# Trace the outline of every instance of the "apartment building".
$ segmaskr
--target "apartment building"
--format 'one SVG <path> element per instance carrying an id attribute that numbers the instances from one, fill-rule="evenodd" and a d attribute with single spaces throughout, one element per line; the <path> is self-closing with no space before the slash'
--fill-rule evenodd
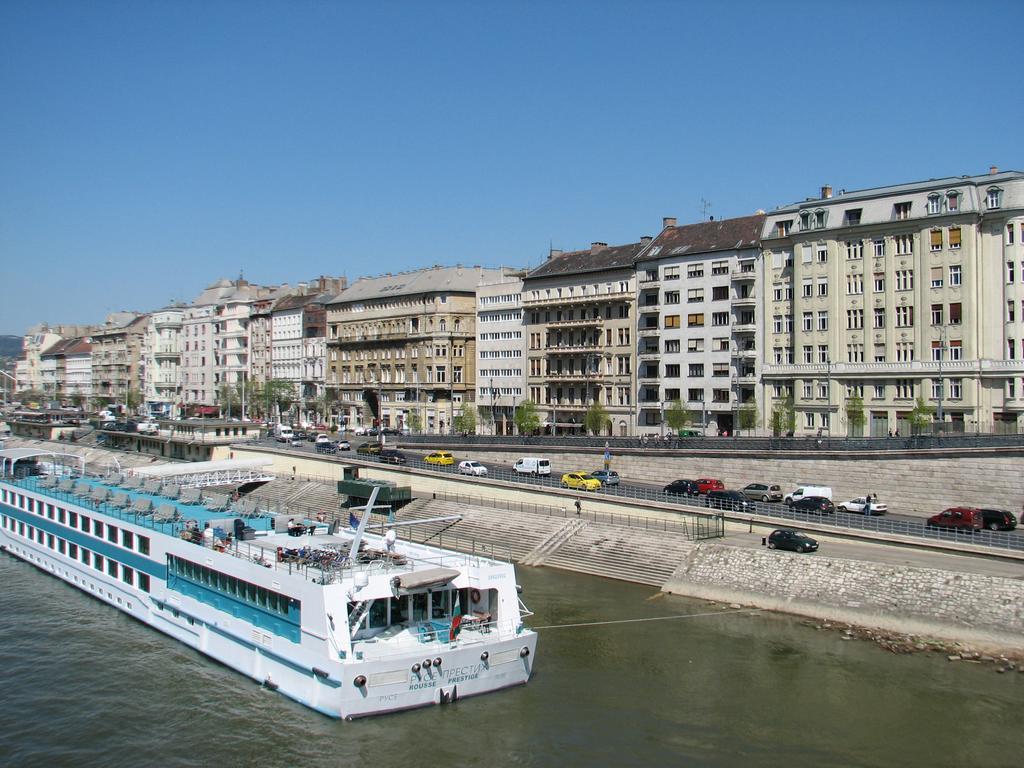
<path id="1" fill-rule="evenodd" d="M 267 297 L 255 300 L 250 308 L 249 329 L 250 355 L 250 375 L 252 382 L 265 383 L 273 378 L 272 359 L 271 316 L 274 304 L 281 297 L 276 290 Z"/>
<path id="2" fill-rule="evenodd" d="M 569 252 L 552 251 L 547 260 L 524 277 L 522 305 L 526 318 L 528 398 L 537 405 L 545 430 L 555 434 L 581 434 L 584 430 L 584 416 L 594 403 L 601 405 L 608 417 L 601 433 L 620 435 L 631 434 L 635 426 L 634 391 L 635 278 L 634 259 L 651 240 L 647 237 L 638 243 L 609 247 L 606 243 L 594 242 L 589 249 Z"/>
<path id="3" fill-rule="evenodd" d="M 501 274 L 495 282 L 483 283 L 477 287 L 476 345 L 477 401 L 481 419 L 480 431 L 492 434 L 514 434 L 514 408 L 526 398 L 526 346 L 525 327 L 521 303 L 524 273 Z"/>
<path id="4" fill-rule="evenodd" d="M 89 336 L 93 326 L 63 324 L 52 326 L 45 322 L 28 328 L 22 342 L 22 353 L 15 365 L 15 392 L 43 392 L 42 364 L 42 353 L 63 339 Z"/>
<path id="5" fill-rule="evenodd" d="M 103 326 L 96 329 L 91 335 L 92 353 L 92 392 L 94 400 L 127 405 L 141 403 L 145 370 L 145 361 L 142 355 L 142 348 L 150 315 L 128 312 L 117 312 L 108 316 Z"/>
<path id="6" fill-rule="evenodd" d="M 75 340 L 73 345 L 67 348 L 64 353 L 65 362 L 64 369 L 65 373 L 64 386 L 65 394 L 72 404 L 80 403 L 82 407 L 86 407 L 92 402 L 92 345 L 89 338 L 80 338 Z"/>
<path id="7" fill-rule="evenodd" d="M 835 194 L 825 185 L 817 197 L 770 212 L 762 234 L 765 270 L 766 361 L 763 370 L 768 409 L 792 395 L 798 432 L 884 436 L 893 431 L 908 435 L 917 397 L 933 409 L 946 430 L 992 429 L 1017 432 L 1024 401 L 1024 363 L 1021 359 L 1024 340 L 1024 173 L 992 170 L 987 175 L 952 177 Z"/>
<path id="8" fill-rule="evenodd" d="M 327 386 L 336 391 L 341 421 L 349 427 L 365 426 L 378 419 L 382 425 L 400 428 L 410 424 L 427 433 L 447 433 L 465 404 L 476 400 L 476 288 L 483 282 L 496 282 L 501 270 L 458 266 L 433 268 L 397 274 L 362 278 L 327 302 Z"/>
<path id="9" fill-rule="evenodd" d="M 53 344 L 40 354 L 40 363 L 39 368 L 41 389 L 46 399 L 53 401 L 63 401 L 66 397 L 66 362 L 65 353 L 77 343 L 79 339 L 62 339 Z"/>
<path id="10" fill-rule="evenodd" d="M 311 411 L 315 409 L 314 403 L 324 392 L 324 367 L 326 352 L 326 314 L 324 302 L 330 296 L 314 295 L 288 295 L 277 300 L 272 308 L 270 325 L 272 378 L 292 383 L 301 419 L 305 423 L 313 421 Z"/>
<path id="11" fill-rule="evenodd" d="M 185 312 L 185 306 L 171 306 L 154 311 L 150 317 L 143 344 L 144 374 L 143 395 L 147 413 L 160 418 L 169 418 L 179 415 L 182 392 L 181 362 L 183 321 Z"/>
<path id="12" fill-rule="evenodd" d="M 733 434 L 739 426 L 740 405 L 761 407 L 758 389 L 762 332 L 759 298 L 763 292 L 760 258 L 760 238 L 766 216 L 758 215 L 678 226 L 674 218 L 663 219 L 663 232 L 637 257 L 637 333 L 638 433 L 643 434 L 666 434 L 665 413 L 677 400 L 692 414 L 692 426 L 712 434 Z"/>

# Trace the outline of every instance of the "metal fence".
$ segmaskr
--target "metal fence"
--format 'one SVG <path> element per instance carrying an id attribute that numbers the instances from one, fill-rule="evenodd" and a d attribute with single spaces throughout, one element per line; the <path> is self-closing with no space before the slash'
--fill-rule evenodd
<path id="1" fill-rule="evenodd" d="M 1024 534 L 1014 531 L 997 531 L 983 530 L 975 533 L 957 529 L 928 528 L 925 520 L 898 520 L 885 517 L 839 512 L 827 515 L 790 509 L 786 504 L 749 501 L 743 505 L 708 512 L 714 515 L 719 511 L 735 519 L 745 520 L 750 516 L 768 517 L 791 522 L 795 525 L 811 523 L 844 531 L 867 531 L 885 536 L 902 536 L 940 542 L 968 543 L 997 550 L 1024 552 Z M 625 485 L 604 486 L 598 491 L 578 492 L 577 497 L 584 501 L 588 498 L 611 500 L 618 498 L 673 505 L 682 514 L 701 514 L 696 508 L 707 507 L 709 501 L 706 496 L 692 497 L 666 493 L 663 489 Z M 560 475 L 541 476 L 525 475 L 502 467 L 489 467 L 486 478 L 515 485 L 542 488 L 562 488 Z M 460 474 L 457 465 L 444 466 L 427 463 L 421 459 L 406 455 L 406 467 L 448 475 Z M 337 456 L 377 462 L 377 457 L 342 453 Z M 625 525 L 630 515 L 615 514 L 613 518 Z M 641 515 L 633 515 L 637 525 L 645 525 Z M 568 497 L 566 502 L 571 508 L 574 497 Z"/>

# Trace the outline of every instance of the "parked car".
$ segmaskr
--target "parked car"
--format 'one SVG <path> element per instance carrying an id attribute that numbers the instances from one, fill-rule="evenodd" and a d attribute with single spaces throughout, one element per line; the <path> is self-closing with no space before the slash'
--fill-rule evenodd
<path id="1" fill-rule="evenodd" d="M 455 460 L 452 453 L 448 451 L 434 451 L 426 456 L 424 460 L 429 464 L 442 465 L 446 466 L 455 464 Z"/>
<path id="2" fill-rule="evenodd" d="M 819 543 L 814 539 L 798 531 L 790 529 L 779 529 L 774 531 L 768 536 L 767 545 L 769 549 L 780 549 L 794 551 L 800 553 L 817 551 Z"/>
<path id="3" fill-rule="evenodd" d="M 613 470 L 606 470 L 602 469 L 589 473 L 594 477 L 598 479 L 604 486 L 618 486 L 620 483 L 620 478 L 617 472 Z"/>
<path id="4" fill-rule="evenodd" d="M 678 432 L 678 436 L 682 438 L 689 437 L 698 437 L 702 435 L 697 430 L 689 429 L 679 429 Z"/>
<path id="5" fill-rule="evenodd" d="M 351 445 L 349 441 L 344 439 L 335 441 L 335 444 L 337 451 L 347 451 L 351 450 Z"/>
<path id="6" fill-rule="evenodd" d="M 1017 526 L 1017 519 L 1013 513 L 1007 510 L 985 508 L 981 508 L 981 512 L 983 520 L 983 525 L 990 530 L 1014 530 Z"/>
<path id="7" fill-rule="evenodd" d="M 466 460 L 460 462 L 458 466 L 459 473 L 477 476 L 482 476 L 487 474 L 487 468 L 478 462 L 473 460 Z"/>
<path id="8" fill-rule="evenodd" d="M 692 480 L 683 479 L 673 481 L 664 487 L 663 491 L 668 494 L 690 496 L 695 496 L 699 495 L 699 490 L 696 482 Z"/>
<path id="9" fill-rule="evenodd" d="M 757 501 L 770 502 L 775 502 L 782 501 L 783 497 L 781 486 L 773 484 L 759 483 L 751 483 L 744 487 L 741 491 L 746 498 Z"/>
<path id="10" fill-rule="evenodd" d="M 834 504 L 827 498 L 820 496 L 806 496 L 792 502 L 789 506 L 791 510 L 821 514 L 834 514 L 835 510 Z"/>
<path id="11" fill-rule="evenodd" d="M 357 454 L 373 456 L 379 455 L 383 447 L 379 443 L 373 442 L 368 443 L 364 443 L 358 446 L 356 450 Z"/>
<path id="12" fill-rule="evenodd" d="M 522 457 L 517 460 L 512 468 L 519 474 L 546 475 L 551 475 L 550 460 L 536 457 Z"/>
<path id="13" fill-rule="evenodd" d="M 711 508 L 739 512 L 743 512 L 751 510 L 753 506 L 751 502 L 742 492 L 734 490 L 712 490 L 707 493 L 704 499 L 704 504 Z"/>
<path id="14" fill-rule="evenodd" d="M 831 499 L 833 494 L 832 487 L 807 485 L 800 485 L 791 492 L 785 495 L 784 502 L 789 505 L 798 500 L 805 497 L 816 496 Z"/>
<path id="15" fill-rule="evenodd" d="M 396 449 L 384 448 L 379 451 L 378 456 L 381 462 L 392 464 L 406 464 L 407 461 L 404 455 Z"/>
<path id="16" fill-rule="evenodd" d="M 358 426 L 353 430 L 353 434 L 360 436 L 365 436 L 367 432 L 367 428 L 363 426 Z"/>
<path id="17" fill-rule="evenodd" d="M 325 433 L 320 433 L 315 436 L 315 440 L 314 442 L 318 444 L 323 443 L 327 443 L 332 442 L 331 438 Z"/>
<path id="18" fill-rule="evenodd" d="M 337 451 L 337 446 L 332 442 L 326 441 L 324 442 L 316 442 L 314 448 L 316 452 L 322 454 L 335 454 Z"/>
<path id="19" fill-rule="evenodd" d="M 601 486 L 601 481 L 587 473 L 579 472 L 562 474 L 561 483 L 562 487 L 592 491 L 600 490 Z"/>
<path id="20" fill-rule="evenodd" d="M 984 523 L 984 519 L 980 509 L 968 507 L 952 507 L 930 517 L 926 522 L 926 527 L 930 527 L 965 530 L 971 532 L 982 530 Z"/>
<path id="21" fill-rule="evenodd" d="M 838 505 L 836 507 L 839 512 L 844 512 L 875 515 L 883 515 L 887 513 L 887 505 L 879 502 L 872 498 L 868 507 L 867 497 L 858 497 Z"/>
<path id="22" fill-rule="evenodd" d="M 721 480 L 710 478 L 699 478 L 695 481 L 698 487 L 698 491 L 702 494 L 712 490 L 724 490 L 725 488 L 724 484 Z"/>

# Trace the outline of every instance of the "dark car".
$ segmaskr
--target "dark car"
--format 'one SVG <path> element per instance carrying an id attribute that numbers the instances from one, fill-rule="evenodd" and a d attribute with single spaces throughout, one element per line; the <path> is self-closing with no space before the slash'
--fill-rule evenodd
<path id="1" fill-rule="evenodd" d="M 700 492 L 696 482 L 692 480 L 680 479 L 672 482 L 664 487 L 664 492 L 670 494 L 688 496 L 698 496 Z"/>
<path id="2" fill-rule="evenodd" d="M 373 442 L 368 443 L 364 443 L 358 446 L 356 450 L 357 454 L 373 456 L 379 455 L 383 447 L 379 443 Z"/>
<path id="3" fill-rule="evenodd" d="M 603 486 L 616 486 L 620 484 L 620 478 L 617 472 L 613 470 L 606 470 L 602 469 L 591 472 L 591 476 L 599 480 Z"/>
<path id="4" fill-rule="evenodd" d="M 835 514 L 835 507 L 832 501 L 825 497 L 817 496 L 808 496 L 795 500 L 790 507 L 791 510 L 798 511 L 821 514 Z"/>
<path id="5" fill-rule="evenodd" d="M 726 510 L 738 512 L 748 511 L 753 508 L 751 503 L 742 492 L 734 490 L 712 490 L 706 494 L 704 502 L 706 506 L 716 509 Z"/>
<path id="6" fill-rule="evenodd" d="M 981 513 L 984 527 L 990 530 L 1014 530 L 1017 526 L 1017 520 L 1014 514 L 1007 510 L 985 508 L 981 508 Z"/>
<path id="7" fill-rule="evenodd" d="M 332 442 L 322 442 L 315 445 L 315 452 L 322 454 L 336 454 L 338 449 L 336 444 Z"/>
<path id="8" fill-rule="evenodd" d="M 381 462 L 392 464 L 406 464 L 407 461 L 404 455 L 400 452 L 394 449 L 385 448 L 380 450 L 378 455 Z"/>
<path id="9" fill-rule="evenodd" d="M 721 480 L 712 478 L 699 478 L 695 481 L 697 485 L 699 492 L 703 494 L 713 490 L 724 490 L 725 488 L 724 484 Z"/>
<path id="10" fill-rule="evenodd" d="M 952 507 L 930 517 L 926 523 L 926 527 L 932 527 L 964 530 L 971 532 L 981 530 L 984 524 L 981 510 L 969 507 Z"/>
<path id="11" fill-rule="evenodd" d="M 814 539 L 798 531 L 790 529 L 779 529 L 774 531 L 768 536 L 767 545 L 769 549 L 783 549 L 801 553 L 817 551 L 819 543 Z"/>

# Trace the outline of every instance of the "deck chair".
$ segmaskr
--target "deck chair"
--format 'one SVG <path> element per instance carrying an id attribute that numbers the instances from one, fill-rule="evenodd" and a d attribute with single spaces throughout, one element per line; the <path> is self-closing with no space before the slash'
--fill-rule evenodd
<path id="1" fill-rule="evenodd" d="M 109 490 L 107 488 L 98 486 L 93 488 L 92 492 L 89 498 L 95 504 L 100 505 L 107 501 L 110 494 Z"/>
<path id="2" fill-rule="evenodd" d="M 139 489 L 142 487 L 142 478 L 134 475 L 123 480 L 120 484 L 122 488 L 130 490 Z"/>
<path id="3" fill-rule="evenodd" d="M 72 493 L 74 490 L 75 484 L 74 480 L 66 479 L 60 481 L 57 487 L 57 491 L 64 493 Z"/>
<path id="4" fill-rule="evenodd" d="M 117 509 L 123 509 L 129 506 L 131 501 L 129 495 L 123 492 L 114 493 L 108 503 L 110 506 Z"/>
<path id="5" fill-rule="evenodd" d="M 203 504 L 205 508 L 211 511 L 219 512 L 227 510 L 230 504 L 230 500 L 228 496 L 221 494 L 209 494 L 204 500 Z"/>
<path id="6" fill-rule="evenodd" d="M 59 478 L 55 475 L 47 475 L 40 480 L 38 484 L 40 488 L 46 489 L 49 488 L 53 488 L 57 486 L 59 482 Z"/>
<path id="7" fill-rule="evenodd" d="M 153 510 L 153 504 L 151 500 L 147 498 L 136 498 L 131 506 L 131 512 L 135 514 L 143 516 L 151 514 Z"/>
<path id="8" fill-rule="evenodd" d="M 144 483 L 142 488 L 143 492 L 153 495 L 159 495 L 161 488 L 161 480 L 149 480 Z"/>
<path id="9" fill-rule="evenodd" d="M 118 472 L 111 472 L 106 474 L 101 478 L 103 482 L 109 485 L 120 485 L 124 479 L 124 475 Z"/>
<path id="10" fill-rule="evenodd" d="M 74 495 L 81 497 L 89 497 L 92 491 L 92 486 L 84 482 L 78 482 L 74 484 L 73 491 Z"/>
<path id="11" fill-rule="evenodd" d="M 182 488 L 179 497 L 181 502 L 187 504 L 201 504 L 201 490 L 198 488 Z"/>
<path id="12" fill-rule="evenodd" d="M 153 514 L 151 519 L 155 522 L 173 522 L 181 518 L 178 511 L 173 505 L 167 504 L 161 504 Z"/>
<path id="13" fill-rule="evenodd" d="M 160 490 L 160 495 L 168 499 L 178 499 L 181 494 L 181 487 L 175 484 L 164 484 Z"/>

